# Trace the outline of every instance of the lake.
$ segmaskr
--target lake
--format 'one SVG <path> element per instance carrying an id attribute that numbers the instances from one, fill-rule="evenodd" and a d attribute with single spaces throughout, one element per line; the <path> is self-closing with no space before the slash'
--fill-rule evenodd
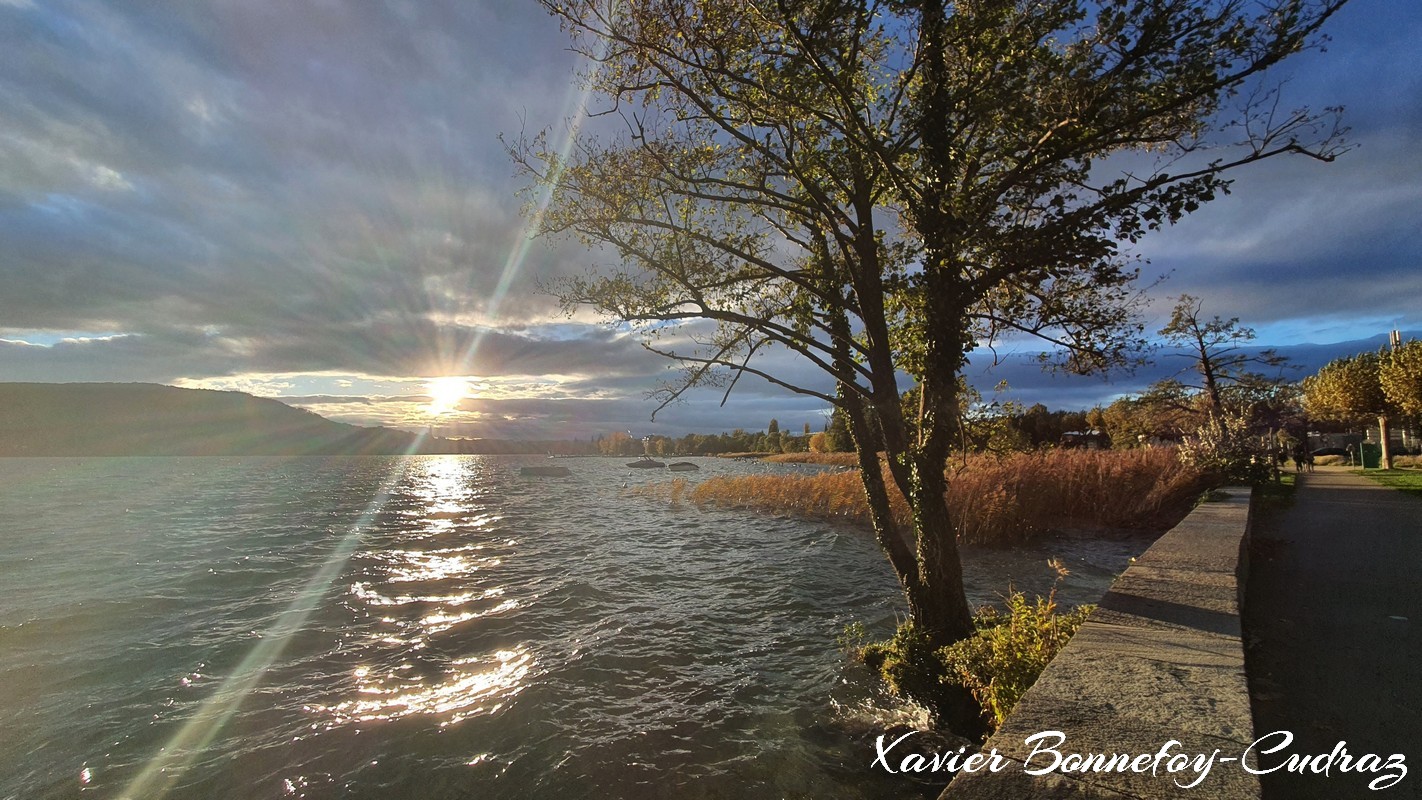
<path id="1" fill-rule="evenodd" d="M 0 459 L 0 798 L 582 798 L 890 798 L 935 796 L 938 786 L 872 770 L 873 736 L 893 725 L 922 725 L 922 715 L 884 696 L 834 642 L 846 624 L 862 620 L 876 636 L 887 636 L 904 609 L 896 581 L 870 533 L 850 526 L 683 505 L 628 493 L 629 487 L 674 476 L 625 468 L 623 459 L 566 459 L 572 478 L 521 477 L 519 465 L 555 463 L 534 457 L 429 456 L 425 457 Z M 969 549 L 964 556 L 971 600 L 989 602 L 1009 587 L 1043 591 L 1054 579 L 1046 558 L 1060 556 L 1074 572 L 1062 587 L 1066 602 L 1094 601 L 1148 540 L 1059 539 L 1016 551 Z M 704 469 L 685 477 L 808 468 L 694 458 Z"/>

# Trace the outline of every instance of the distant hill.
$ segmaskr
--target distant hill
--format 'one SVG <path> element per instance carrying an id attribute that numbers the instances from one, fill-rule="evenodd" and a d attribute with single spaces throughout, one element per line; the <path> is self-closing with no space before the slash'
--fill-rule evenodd
<path id="1" fill-rule="evenodd" d="M 384 428 L 365 428 L 336 422 L 274 400 L 238 392 L 188 389 L 153 384 L 79 383 L 57 384 L 29 383 L 0 383 L 0 456 L 235 455 L 299 455 L 400 454 L 410 452 L 417 435 Z"/>

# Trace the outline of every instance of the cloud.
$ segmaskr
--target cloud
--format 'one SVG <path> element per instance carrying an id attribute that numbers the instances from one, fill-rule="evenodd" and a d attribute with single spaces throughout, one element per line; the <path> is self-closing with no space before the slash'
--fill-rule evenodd
<path id="1" fill-rule="evenodd" d="M 1171 273 L 1161 293 L 1189 293 L 1203 298 L 1223 316 L 1238 316 L 1256 325 L 1299 317 L 1378 315 L 1393 311 L 1418 322 L 1415 306 L 1404 299 L 1422 293 L 1422 249 L 1417 248 L 1422 222 L 1413 210 L 1422 206 L 1422 154 L 1408 141 L 1388 136 L 1371 136 L 1332 165 L 1280 159 L 1239 176 L 1240 191 L 1206 208 L 1142 246 L 1157 270 Z"/>
<path id="2" fill-rule="evenodd" d="M 643 427 L 653 405 L 642 398 L 670 368 L 623 335 L 590 324 L 587 312 L 553 325 L 558 308 L 538 286 L 610 258 L 567 241 L 535 243 L 502 292 L 504 269 L 524 238 L 521 187 L 498 136 L 561 126 L 576 98 L 576 61 L 559 26 L 534 4 L 497 2 L 290 3 L 279 0 L 167 4 L 0 0 L 0 294 L 0 374 L 9 380 L 140 380 L 229 385 L 305 397 L 335 413 L 383 414 L 404 404 L 406 424 L 419 425 L 418 400 L 376 401 L 371 381 L 460 373 L 488 382 L 479 424 L 490 430 L 578 429 L 581 424 Z M 1422 6 L 1375 13 L 1354 3 L 1338 14 L 1329 53 L 1308 53 L 1287 63 L 1289 100 L 1347 104 L 1357 149 L 1330 165 L 1285 158 L 1241 172 L 1232 194 L 1140 246 L 1155 270 L 1172 272 L 1160 294 L 1197 293 L 1211 311 L 1297 342 L 1311 330 L 1350 340 L 1375 331 L 1350 328 L 1422 325 L 1414 299 L 1422 290 L 1422 188 L 1422 74 L 1410 53 L 1422 32 Z M 697 430 L 817 418 L 819 403 L 746 377 L 725 409 L 711 390 L 662 413 L 655 424 Z M 1102 383 L 1042 382 L 1016 363 L 1003 373 L 1053 406 L 1083 405 L 1112 387 Z M 762 363 L 791 382 L 824 390 L 824 376 L 803 360 L 771 350 Z M 111 331 L 115 336 L 72 336 L 75 331 Z"/>
<path id="3" fill-rule="evenodd" d="M 968 380 L 988 399 L 1010 400 L 1026 405 L 1040 402 L 1052 409 L 1083 409 L 1106 404 L 1123 395 L 1140 392 L 1150 384 L 1166 378 L 1177 378 L 1188 385 L 1199 378 L 1193 371 L 1195 362 L 1190 354 L 1178 348 L 1163 348 L 1151 354 L 1150 362 L 1132 372 L 1098 376 L 1081 376 L 1044 371 L 1032 352 L 1007 353 L 995 366 L 987 353 L 979 353 L 967 370 Z M 1300 380 L 1334 359 L 1377 350 L 1388 342 L 1386 333 L 1370 337 L 1326 343 L 1304 343 L 1269 347 L 1288 360 L 1288 367 L 1277 374 L 1287 380 Z M 1266 348 L 1262 345 L 1240 348 L 1242 354 L 1253 355 Z M 993 390 L 999 381 L 1007 381 L 1008 391 L 995 396 Z M 1422 338 L 1422 330 L 1403 332 L 1403 339 Z"/>
<path id="4" fill-rule="evenodd" d="M 283 328 L 190 330 L 179 326 L 100 338 L 67 339 L 49 346 L 37 346 L 21 338 L 0 339 L 0 372 L 15 380 L 153 380 L 169 382 L 184 378 L 207 378 L 248 373 L 342 373 L 369 376 L 436 376 L 449 374 L 503 378 L 578 380 L 589 386 L 600 380 L 626 380 L 646 387 L 665 367 L 663 360 L 647 353 L 632 339 L 603 328 L 582 329 L 577 335 L 551 335 L 537 327 L 525 327 L 520 333 L 435 324 L 422 319 L 391 317 L 385 320 L 294 324 Z"/>
<path id="5" fill-rule="evenodd" d="M 560 121 L 575 62 L 559 46 L 561 35 L 540 12 L 481 3 L 391 8 L 251 2 L 158 10 L 61 2 L 15 12 L 0 45 L 10 66 L 0 76 L 0 236 L 8 246 L 0 287 L 0 320 L 9 328 L 91 327 L 102 320 L 141 330 L 148 302 L 176 298 L 187 313 L 165 322 L 195 324 L 440 311 L 531 318 L 547 315 L 552 301 L 535 291 L 535 278 L 572 265 L 551 246 L 538 245 L 508 294 L 491 307 L 505 260 L 523 236 L 513 171 L 496 137 L 525 123 L 538 127 Z"/>

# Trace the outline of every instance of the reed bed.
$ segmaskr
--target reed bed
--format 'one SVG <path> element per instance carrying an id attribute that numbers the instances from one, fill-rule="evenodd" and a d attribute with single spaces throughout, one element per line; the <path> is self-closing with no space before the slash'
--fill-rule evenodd
<path id="1" fill-rule="evenodd" d="M 764 461 L 774 463 L 803 463 L 834 466 L 858 467 L 858 454 L 850 452 L 833 452 L 829 453 L 801 452 L 799 453 L 783 453 L 764 457 Z"/>
<path id="2" fill-rule="evenodd" d="M 837 519 L 868 524 L 870 520 L 862 483 L 857 470 L 809 475 L 762 475 L 718 476 L 699 482 L 690 493 L 690 500 L 698 505 L 712 504 L 775 513 L 785 513 L 814 518 Z M 901 497 L 895 497 L 895 516 L 907 520 L 907 506 Z"/>
<path id="3" fill-rule="evenodd" d="M 1055 451 L 969 458 L 949 475 L 949 510 L 964 543 L 1007 544 L 1023 541 L 1053 530 L 1082 527 L 1150 530 L 1168 527 L 1180 518 L 1203 487 L 1200 473 L 1180 463 L 1172 450 L 1144 450 L 1122 451 Z M 870 521 L 858 472 L 839 472 L 805 476 L 756 475 L 712 478 L 697 484 L 689 495 L 692 502 L 864 524 Z M 907 503 L 895 490 L 890 499 L 896 524 L 908 525 L 910 517 Z"/>
<path id="4" fill-rule="evenodd" d="M 626 494 L 641 497 L 667 502 L 674 506 L 679 506 L 686 495 L 688 481 L 684 478 L 677 478 L 670 481 L 661 481 L 636 485 L 626 489 Z"/>

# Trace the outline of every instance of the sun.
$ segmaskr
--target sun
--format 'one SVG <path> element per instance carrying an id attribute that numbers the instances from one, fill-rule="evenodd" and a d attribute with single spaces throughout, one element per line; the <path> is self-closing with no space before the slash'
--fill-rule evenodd
<path id="1" fill-rule="evenodd" d="M 430 398 L 428 413 L 433 416 L 438 416 L 451 413 L 457 409 L 461 400 L 468 396 L 471 388 L 469 381 L 462 377 L 451 376 L 432 379 L 425 385 Z"/>

